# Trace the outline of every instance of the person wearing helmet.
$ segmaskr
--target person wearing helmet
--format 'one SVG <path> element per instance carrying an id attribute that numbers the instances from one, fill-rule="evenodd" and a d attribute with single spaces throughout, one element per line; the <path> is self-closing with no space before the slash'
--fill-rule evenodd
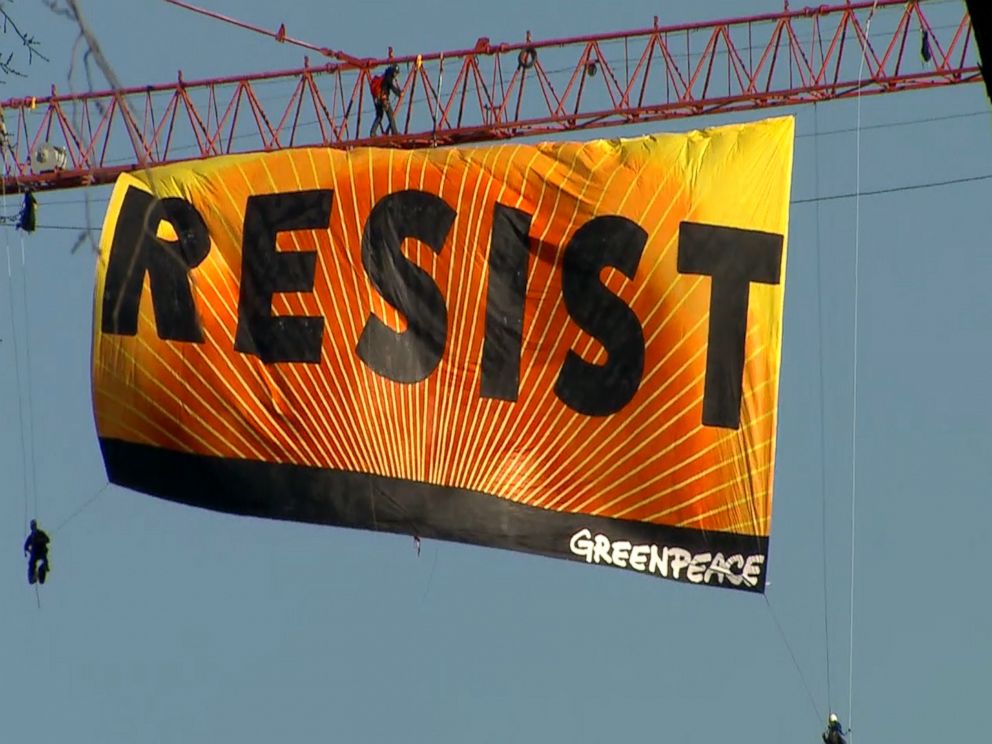
<path id="1" fill-rule="evenodd" d="M 36 520 L 31 520 L 30 525 L 31 530 L 24 544 L 24 554 L 29 557 L 28 574 L 29 584 L 34 584 L 38 581 L 43 584 L 50 569 L 48 557 L 48 545 L 51 539 L 44 531 L 38 528 Z"/>
<path id="2" fill-rule="evenodd" d="M 843 730 L 836 714 L 830 713 L 828 720 L 828 725 L 827 730 L 822 734 L 823 744 L 847 744 L 843 734 Z"/>
<path id="3" fill-rule="evenodd" d="M 397 134 L 397 129 L 390 97 L 390 93 L 400 96 L 402 92 L 394 80 L 400 71 L 398 65 L 393 64 L 388 67 L 383 74 L 373 77 L 370 82 L 370 90 L 372 94 L 376 114 L 370 132 L 370 137 L 375 135 L 377 126 L 383 134 Z M 389 131 L 382 124 L 383 114 L 388 115 Z"/>

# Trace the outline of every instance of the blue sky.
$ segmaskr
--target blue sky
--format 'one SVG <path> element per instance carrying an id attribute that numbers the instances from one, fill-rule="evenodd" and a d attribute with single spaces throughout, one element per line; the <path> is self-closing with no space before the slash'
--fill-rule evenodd
<path id="1" fill-rule="evenodd" d="M 106 484 L 91 412 L 89 369 L 95 256 L 86 248 L 71 253 L 75 231 L 44 228 L 26 238 L 10 229 L 3 236 L 13 258 L 12 278 L 0 285 L 0 471 L 5 473 L 0 526 L 0 739 L 119 743 L 308 740 L 391 742 L 817 741 L 828 706 L 849 720 L 855 245 L 859 246 L 853 689 L 853 741 L 977 741 L 988 729 L 985 714 L 992 682 L 992 600 L 984 570 L 992 506 L 992 401 L 988 385 L 992 354 L 992 180 L 869 196 L 839 199 L 791 208 L 776 484 L 767 599 L 512 553 L 427 541 L 419 559 L 409 538 L 241 518 L 171 504 L 115 487 Z M 349 4 L 203 0 L 211 8 L 360 56 L 468 47 L 482 35 L 496 41 L 646 27 L 659 8 L 647 3 L 544 3 L 368 2 Z M 992 114 L 982 85 L 862 99 L 859 186 L 868 191 L 992 174 Z M 150 0 L 82 2 L 109 61 L 127 85 L 203 77 L 299 66 L 303 52 Z M 857 104 L 849 101 L 798 108 L 793 200 L 852 193 L 857 185 Z M 37 61 L 0 90 L 2 98 L 66 89 L 73 29 L 35 2 L 7 5 L 52 61 Z M 85 225 L 87 206 L 99 226 L 108 188 L 40 194 L 39 225 Z M 27 511 L 53 531 L 53 574 L 37 605 L 20 557 Z M 778 10 L 776 2 L 665 2 L 663 21 L 680 22 Z M 739 115 L 603 131 L 592 136 L 624 136 L 743 120 Z M 960 3 L 926 3 L 954 16 Z"/>

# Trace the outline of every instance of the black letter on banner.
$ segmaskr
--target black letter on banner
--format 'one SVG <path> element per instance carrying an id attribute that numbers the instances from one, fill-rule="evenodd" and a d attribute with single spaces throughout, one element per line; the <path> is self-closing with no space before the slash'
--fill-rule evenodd
<path id="1" fill-rule="evenodd" d="M 488 282 L 485 335 L 483 348 L 481 374 L 481 393 L 483 397 L 515 401 L 518 393 L 522 330 L 528 266 L 530 214 L 498 203 L 494 206 Z"/>
<path id="2" fill-rule="evenodd" d="M 740 410 L 750 283 L 778 284 L 780 280 L 783 242 L 783 236 L 779 234 L 682 221 L 680 225 L 677 268 L 680 273 L 712 276 L 709 329 L 702 420 L 703 425 L 736 429 L 740 426 Z"/>
<path id="3" fill-rule="evenodd" d="M 606 349 L 609 358 L 603 366 L 588 363 L 570 349 L 555 385 L 555 393 L 566 405 L 583 414 L 601 416 L 617 412 L 629 402 L 638 389 L 643 373 L 645 346 L 643 332 L 637 316 L 623 301 L 601 284 L 599 274 L 606 265 L 616 268 L 632 280 L 647 240 L 647 233 L 633 221 L 619 216 L 600 216 L 580 227 L 566 247 L 563 263 L 562 284 L 563 297 L 570 316 L 585 332 L 595 337 Z"/>
<path id="4" fill-rule="evenodd" d="M 324 322 L 321 316 L 272 316 L 272 298 L 275 293 L 313 291 L 317 252 L 279 251 L 276 247 L 276 235 L 280 232 L 311 229 L 326 229 L 329 224 L 333 191 L 327 189 L 250 196 L 247 201 L 244 220 L 242 270 L 239 301 L 238 323 L 234 347 L 237 351 L 258 356 L 264 363 L 287 362 L 319 363 Z"/>
<path id="5" fill-rule="evenodd" d="M 369 278 L 382 297 L 406 317 L 408 328 L 402 332 L 393 331 L 374 315 L 370 314 L 357 345 L 357 354 L 370 369 L 382 376 L 399 383 L 415 383 L 427 378 L 437 366 L 444 352 L 447 329 L 447 313 L 443 296 L 430 276 L 403 256 L 400 246 L 405 238 L 414 238 L 428 245 L 437 255 L 440 251 L 457 213 L 438 196 L 415 190 L 406 190 L 385 196 L 375 204 L 366 223 L 362 240 L 362 260 Z"/>
<path id="6" fill-rule="evenodd" d="M 131 187 L 126 192 L 115 228 L 106 275 L 102 304 L 102 332 L 123 335 L 136 335 L 143 283 L 146 272 L 149 276 L 152 303 L 158 335 L 162 339 L 192 342 L 203 341 L 187 273 L 206 257 L 210 249 L 209 235 L 202 217 L 192 204 L 181 198 L 171 197 L 160 200 L 139 189 Z M 179 241 L 168 241 L 155 236 L 162 221 L 172 225 Z"/>

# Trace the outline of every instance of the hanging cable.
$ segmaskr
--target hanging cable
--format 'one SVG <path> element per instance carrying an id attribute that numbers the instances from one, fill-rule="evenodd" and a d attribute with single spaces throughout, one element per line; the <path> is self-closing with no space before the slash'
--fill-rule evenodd
<path id="1" fill-rule="evenodd" d="M 431 589 L 440 549 L 440 543 L 435 543 L 434 547 L 435 549 L 429 576 L 425 591 L 423 597 L 426 601 Z"/>
<path id="2" fill-rule="evenodd" d="M 33 503 L 33 512 L 36 518 L 39 514 L 39 510 L 35 448 L 32 384 L 32 368 L 30 346 L 30 327 L 29 304 L 27 293 L 28 278 L 24 239 L 22 235 L 21 242 L 22 274 L 23 274 L 22 289 L 23 308 L 24 312 L 26 377 L 27 399 L 27 414 L 26 418 L 28 431 L 27 441 L 29 454 L 31 473 L 31 491 Z"/>
<path id="3" fill-rule="evenodd" d="M 54 536 L 57 533 L 87 508 L 101 496 L 111 484 L 108 481 L 88 499 L 67 517 L 58 524 L 52 532 Z"/>
<path id="4" fill-rule="evenodd" d="M 992 173 L 980 175 L 956 178 L 898 187 L 891 187 L 872 190 L 839 194 L 792 200 L 789 204 L 796 205 L 837 200 L 843 199 L 881 195 L 948 186 L 984 181 L 992 179 Z"/>
<path id="5" fill-rule="evenodd" d="M 818 722 L 824 720 L 818 707 L 808 684 L 791 646 L 788 641 L 783 629 L 776 616 L 766 593 L 764 597 L 768 611 L 790 656 L 794 666 L 806 692 L 811 705 Z"/>
<path id="6" fill-rule="evenodd" d="M 443 66 L 444 56 L 442 52 L 439 61 L 438 79 L 436 96 L 437 102 L 437 111 L 432 113 L 433 123 L 432 142 L 432 146 L 436 146 L 437 140 L 438 117 L 443 115 L 444 111 L 442 107 L 442 96 Z"/>
<path id="7" fill-rule="evenodd" d="M 8 279 L 8 291 L 11 325 L 11 335 L 13 343 L 15 360 L 15 377 L 17 389 L 17 398 L 20 441 L 22 464 L 23 514 L 23 526 L 26 532 L 28 524 L 29 514 L 28 458 L 25 443 L 25 430 L 23 406 L 21 393 L 22 387 L 20 368 L 20 356 L 14 297 L 14 288 L 11 251 L 8 229 L 5 225 L 4 229 L 7 257 Z M 4 185 L 2 193 L 3 208 L 6 212 L 6 194 Z"/>
<path id="8" fill-rule="evenodd" d="M 873 4 L 866 23 L 865 36 L 859 67 L 857 102 L 855 220 L 855 242 L 853 344 L 852 417 L 852 454 L 851 477 L 850 589 L 849 666 L 849 685 L 848 728 L 853 730 L 854 720 L 853 697 L 855 593 L 855 541 L 857 478 L 857 406 L 858 402 L 857 389 L 858 366 L 859 315 L 860 224 L 861 158 L 861 84 L 864 66 L 868 51 L 868 42 L 870 27 L 877 5 L 877 0 Z"/>
<path id="9" fill-rule="evenodd" d="M 847 192 L 838 194 L 822 195 L 791 200 L 789 205 L 800 205 L 854 198 L 858 196 L 862 198 L 867 197 L 950 186 L 992 180 L 992 173 L 927 182 L 860 191 L 859 193 Z M 61 230 L 82 232 L 100 232 L 101 228 L 97 227 L 77 225 L 53 225 L 45 224 L 36 226 L 36 230 Z M 829 133 L 821 132 L 821 136 Z"/>
<path id="10" fill-rule="evenodd" d="M 832 710 L 833 701 L 831 687 L 829 625 L 826 522 L 827 510 L 825 424 L 825 399 L 824 380 L 822 276 L 821 264 L 822 256 L 820 239 L 821 225 L 820 204 L 817 200 L 815 212 L 815 243 L 816 265 L 819 372 L 819 403 L 820 429 L 819 434 L 820 460 L 821 530 L 823 582 L 823 605 L 826 681 L 828 710 Z M 813 144 L 814 150 L 814 193 L 819 196 L 819 172 L 818 139 L 814 136 Z M 815 102 L 813 106 L 814 126 L 814 134 L 818 134 L 818 108 Z"/>

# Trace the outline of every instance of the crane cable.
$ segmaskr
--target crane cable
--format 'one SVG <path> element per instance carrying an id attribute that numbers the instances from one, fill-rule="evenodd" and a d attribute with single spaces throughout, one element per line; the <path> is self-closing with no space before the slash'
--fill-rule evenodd
<path id="1" fill-rule="evenodd" d="M 9 228 L 5 219 L 4 224 L 4 240 L 6 247 L 8 275 L 8 292 L 11 326 L 11 332 L 14 348 L 19 428 L 19 441 L 22 459 L 23 517 L 23 530 L 27 532 L 29 517 L 29 501 L 33 501 L 33 514 L 38 515 L 37 480 L 37 472 L 35 463 L 31 392 L 30 331 L 27 292 L 27 270 L 24 240 L 22 235 L 21 240 L 22 274 L 23 280 L 22 289 L 28 399 L 27 423 L 30 432 L 29 436 L 25 434 L 25 418 L 22 400 L 22 386 L 20 370 L 20 358 L 14 296 L 14 287 Z M 0 186 L 0 206 L 6 214 L 6 183 Z M 37 582 L 34 586 L 37 609 L 41 609 L 40 595 Z M 31 476 L 30 482 L 27 475 L 30 468 Z M 6 164 L 6 152 L 4 152 L 4 161 Z"/>
<path id="2" fill-rule="evenodd" d="M 29 509 L 33 502 L 34 511 L 37 515 L 37 498 L 34 473 L 32 467 L 34 460 L 32 445 L 30 455 L 28 449 L 33 441 L 33 436 L 29 437 L 25 432 L 25 420 L 24 403 L 22 398 L 23 386 L 21 375 L 20 350 L 18 340 L 19 333 L 16 320 L 17 316 L 14 297 L 13 265 L 9 235 L 9 229 L 5 222 L 4 231 L 7 258 L 8 280 L 8 295 L 10 312 L 11 334 L 14 349 L 19 429 L 19 443 L 21 451 L 22 465 L 23 513 L 23 526 L 26 532 L 29 519 Z M 4 183 L 0 189 L 0 198 L 4 212 L 6 211 L 6 188 Z M 26 288 L 23 293 L 24 305 L 25 328 L 29 329 L 27 310 Z M 22 269 L 26 284 L 26 263 L 22 238 Z M 29 395 L 27 423 L 30 427 L 30 397 Z M 28 355 L 28 385 L 30 385 L 30 359 Z M 29 469 L 33 473 L 29 482 Z M 30 498 L 34 491 L 34 499 Z M 29 339 L 25 338 L 26 345 Z"/>
<path id="3" fill-rule="evenodd" d="M 442 95 L 443 71 L 444 54 L 441 53 L 439 61 L 438 79 L 436 97 L 437 105 L 437 111 L 431 108 L 433 121 L 432 146 L 436 146 L 437 142 L 438 117 L 442 117 L 442 127 L 445 111 L 441 107 Z"/>
<path id="4" fill-rule="evenodd" d="M 825 395 L 823 342 L 824 338 L 823 325 L 821 226 L 821 216 L 820 201 L 817 199 L 815 210 L 815 244 L 816 266 L 817 307 L 819 370 L 819 419 L 821 521 L 821 534 L 823 589 L 823 610 L 827 699 L 828 712 L 832 710 L 833 700 L 831 686 L 827 560 L 827 492 L 825 426 Z M 819 139 L 814 135 L 813 145 L 814 192 L 819 198 Z M 819 133 L 817 104 L 813 103 L 814 131 L 815 135 Z"/>
<path id="5" fill-rule="evenodd" d="M 26 373 L 27 404 L 26 419 L 28 430 L 28 450 L 30 459 L 31 475 L 31 492 L 33 504 L 33 513 L 37 516 L 40 510 L 38 492 L 34 429 L 35 419 L 33 415 L 32 370 L 30 336 L 29 300 L 27 294 L 28 275 L 24 236 L 20 236 L 22 267 L 22 290 L 24 325 L 24 338 Z"/>
<path id="6" fill-rule="evenodd" d="M 77 516 L 84 511 L 99 498 L 103 495 L 107 488 L 112 484 L 108 480 L 91 496 L 71 513 L 60 522 L 56 526 L 53 531 L 53 535 L 58 533 Z"/>
<path id="7" fill-rule="evenodd" d="M 859 309 L 861 164 L 861 92 L 864 66 L 870 42 L 870 25 L 878 4 L 874 1 L 866 23 L 859 66 L 857 93 L 856 156 L 855 220 L 853 392 L 852 435 L 850 604 L 848 708 L 847 733 L 853 740 L 853 678 L 855 595 L 854 591 L 855 563 L 857 409 L 857 392 Z M 814 101 L 814 198 L 809 200 L 816 203 L 816 263 L 820 365 L 819 383 L 820 407 L 821 491 L 821 534 L 822 544 L 824 631 L 828 712 L 832 712 L 829 629 L 826 522 L 827 510 L 826 495 L 825 438 L 824 426 L 825 398 L 823 368 L 823 349 L 820 229 L 820 207 L 818 145 L 818 109 Z M 766 595 L 766 606 L 786 647 L 817 716 L 821 715 L 795 655 Z"/>
<path id="8" fill-rule="evenodd" d="M 812 710 L 818 722 L 824 720 L 821 712 L 801 666 L 781 623 L 776 615 L 766 590 L 763 596 L 767 610 L 786 650 L 809 701 Z M 811 200 L 816 203 L 816 236 L 815 240 L 817 259 L 817 267 L 816 271 L 817 283 L 818 309 L 822 306 L 820 295 L 820 251 L 818 141 L 818 122 L 816 105 L 814 102 L 814 196 Z M 825 483 L 822 430 L 824 405 L 823 398 L 822 370 L 823 366 L 822 347 L 822 310 L 820 310 L 820 344 L 821 434 L 821 483 Z M 826 633 L 826 552 L 825 519 L 823 524 L 824 600 L 824 620 Z M 826 643 L 827 665 L 828 704 L 830 698 L 829 687 L 829 637 Z M 824 496 L 824 516 L 825 514 L 825 494 Z M 771 586 L 769 581 L 766 586 Z"/>
<path id="9" fill-rule="evenodd" d="M 821 483 L 821 530 L 823 573 L 823 606 L 828 714 L 832 709 L 828 613 L 827 584 L 826 499 L 825 439 L 824 424 L 825 403 L 823 365 L 823 329 L 820 231 L 820 212 L 818 139 L 819 133 L 817 104 L 813 103 L 814 126 L 813 141 L 814 152 L 813 156 L 814 182 L 813 189 L 815 196 L 808 201 L 816 203 L 815 242 L 818 327 L 819 331 L 819 364 Z M 768 612 L 789 655 L 818 722 L 824 720 L 823 716 L 804 674 L 801 666 L 769 599 L 766 593 L 764 597 Z"/>
<path id="10" fill-rule="evenodd" d="M 815 698 L 807 682 L 792 646 L 789 642 L 782 626 L 776 615 L 768 597 L 767 592 L 763 594 L 768 612 L 772 619 L 782 641 L 791 658 L 794 667 L 806 693 L 817 720 L 822 721 L 823 717 L 816 703 Z"/>
<path id="11" fill-rule="evenodd" d="M 859 67 L 857 95 L 856 164 L 855 215 L 854 307 L 853 328 L 852 419 L 851 458 L 850 576 L 849 667 L 849 698 L 847 728 L 853 740 L 854 656 L 855 590 L 855 538 L 857 495 L 857 445 L 858 401 L 857 389 L 858 375 L 860 241 L 861 161 L 861 85 L 864 66 L 868 53 L 871 22 L 877 6 L 877 0 L 873 4 L 866 23 L 865 35 Z"/>

